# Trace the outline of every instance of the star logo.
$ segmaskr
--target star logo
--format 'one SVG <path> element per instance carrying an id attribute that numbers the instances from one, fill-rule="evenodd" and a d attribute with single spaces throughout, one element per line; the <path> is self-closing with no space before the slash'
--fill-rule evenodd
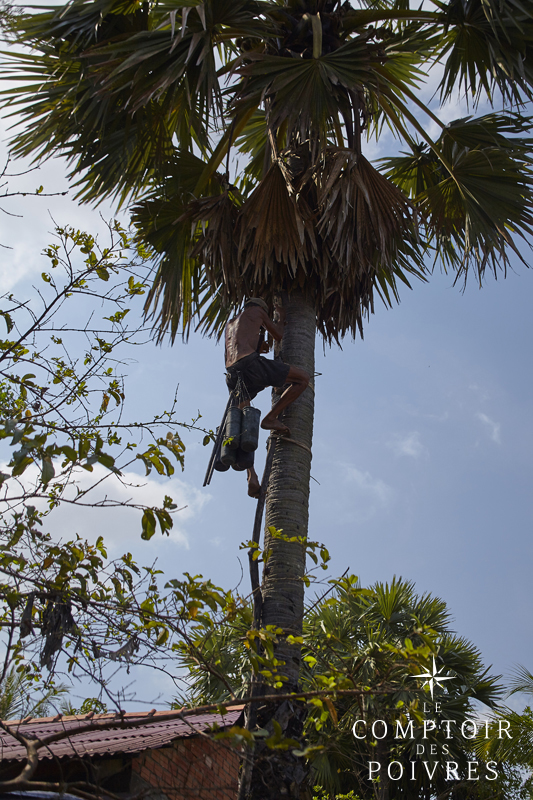
<path id="1" fill-rule="evenodd" d="M 437 670 L 435 661 L 435 657 L 433 657 L 433 667 L 431 672 L 428 670 L 422 674 L 413 676 L 413 677 L 426 679 L 422 686 L 429 685 L 431 697 L 433 701 L 433 696 L 434 686 L 436 685 L 442 688 L 440 684 L 444 681 L 453 679 L 452 676 L 445 677 L 440 675 L 444 668 Z"/>

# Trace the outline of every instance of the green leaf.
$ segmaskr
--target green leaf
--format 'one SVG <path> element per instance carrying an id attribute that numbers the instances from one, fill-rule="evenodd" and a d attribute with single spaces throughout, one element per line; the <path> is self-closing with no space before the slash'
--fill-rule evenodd
<path id="1" fill-rule="evenodd" d="M 22 455 L 24 456 L 17 457 L 15 461 L 15 465 L 12 470 L 11 475 L 15 477 L 22 475 L 28 466 L 33 463 L 33 459 L 26 455 Z"/>
<path id="2" fill-rule="evenodd" d="M 156 646 L 161 646 L 167 642 L 169 638 L 169 630 L 168 628 L 164 628 L 160 633 L 156 640 Z"/>
<path id="3" fill-rule="evenodd" d="M 10 314 L 7 312 L 0 310 L 0 316 L 3 316 L 4 320 L 5 320 L 7 329 L 7 333 L 9 334 L 11 330 L 12 330 L 14 325 L 13 320 Z"/>
<path id="4" fill-rule="evenodd" d="M 55 469 L 52 462 L 51 458 L 49 456 L 45 456 L 42 461 L 41 478 L 41 483 L 46 487 L 50 481 L 54 478 L 55 474 Z"/>
<path id="5" fill-rule="evenodd" d="M 141 538 L 144 540 L 150 540 L 156 532 L 156 521 L 154 513 L 151 509 L 145 509 L 143 514 L 142 521 L 142 529 Z"/>
<path id="6" fill-rule="evenodd" d="M 98 277 L 104 281 L 108 282 L 110 275 L 109 270 L 102 266 L 101 266 L 96 269 L 96 270 Z"/>

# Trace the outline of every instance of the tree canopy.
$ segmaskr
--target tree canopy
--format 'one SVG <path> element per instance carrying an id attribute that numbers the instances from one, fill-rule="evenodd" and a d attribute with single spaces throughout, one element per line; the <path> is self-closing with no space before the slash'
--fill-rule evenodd
<path id="1" fill-rule="evenodd" d="M 79 0 L 18 17 L 13 27 L 14 43 L 31 47 L 10 56 L 3 72 L 18 84 L 6 93 L 7 106 L 26 123 L 12 138 L 14 153 L 38 158 L 66 155 L 81 200 L 95 203 L 105 197 L 136 203 L 132 214 L 140 238 L 153 248 L 159 269 L 147 301 L 161 333 L 200 321 L 202 330 L 219 333 L 229 313 L 247 294 L 272 298 L 274 292 L 300 290 L 316 310 L 318 328 L 328 341 L 362 330 L 362 318 L 373 310 L 375 292 L 387 303 L 398 297 L 398 283 L 424 276 L 429 264 L 438 260 L 461 276 L 473 269 L 480 281 L 487 270 L 506 269 L 511 252 L 521 258 L 521 242 L 532 234 L 530 118 L 523 111 L 531 96 L 533 23 L 528 7 L 510 0 L 432 2 L 422 9 L 399 0 L 353 4 L 333 0 L 208 0 L 202 3 Z M 425 83 L 436 82 L 441 107 L 462 91 L 475 111 L 483 100 L 502 110 L 442 123 L 437 109 L 421 101 Z M 406 152 L 381 159 L 381 173 L 364 156 L 365 141 L 391 130 Z"/>
<path id="2" fill-rule="evenodd" d="M 476 647 L 453 630 L 447 604 L 430 593 L 419 595 L 411 582 L 396 578 L 364 588 L 353 575 L 330 581 L 331 588 L 307 606 L 303 629 L 302 695 L 307 693 L 308 711 L 300 749 L 311 765 L 310 780 L 319 798 L 419 798 L 441 795 L 460 798 L 530 798 L 530 789 L 516 765 L 531 767 L 525 754 L 532 727 L 528 709 L 522 717 L 502 706 L 503 688 L 500 676 L 491 675 Z M 230 700 L 229 687 L 247 694 L 252 675 L 241 644 L 251 620 L 251 614 L 217 628 L 196 643 L 208 661 L 216 659 L 227 679 L 224 683 L 185 653 L 181 659 L 193 677 L 189 692 L 176 699 L 177 705 Z M 432 686 L 419 677 L 419 658 L 429 665 L 434 657 L 437 671 L 450 681 Z M 312 695 L 328 687 L 365 687 L 362 695 L 334 691 L 330 696 Z M 513 739 L 498 738 L 498 719 L 513 726 Z M 477 781 L 469 779 L 469 762 L 476 765 Z M 257 738 L 262 759 L 270 757 Z M 478 738 L 473 742 L 473 723 L 477 723 Z M 446 767 L 448 762 L 456 769 L 453 776 Z M 387 771 L 390 763 L 394 763 L 391 780 Z M 493 772 L 486 773 L 485 764 L 493 766 Z M 370 776 L 369 765 L 374 764 L 374 773 Z M 491 736 L 484 736 L 488 724 Z"/>

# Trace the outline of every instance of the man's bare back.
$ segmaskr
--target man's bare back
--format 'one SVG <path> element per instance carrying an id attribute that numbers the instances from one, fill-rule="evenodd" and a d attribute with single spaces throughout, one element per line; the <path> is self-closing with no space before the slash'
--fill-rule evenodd
<path id="1" fill-rule="evenodd" d="M 281 324 L 274 323 L 260 306 L 255 304 L 250 304 L 245 306 L 244 310 L 227 324 L 225 334 L 225 360 L 226 368 L 233 366 L 238 360 L 258 351 L 259 342 L 262 328 L 266 330 L 278 341 L 282 339 L 283 329 Z M 263 347 L 260 352 L 266 352 L 269 347 Z"/>

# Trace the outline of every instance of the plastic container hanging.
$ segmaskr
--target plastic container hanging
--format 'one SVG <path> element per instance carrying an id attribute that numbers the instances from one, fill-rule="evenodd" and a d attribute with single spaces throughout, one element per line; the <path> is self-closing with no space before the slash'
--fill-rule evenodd
<path id="1" fill-rule="evenodd" d="M 243 420 L 240 441 L 240 449 L 246 452 L 252 452 L 257 449 L 259 440 L 259 432 L 261 413 L 260 409 L 247 406 L 242 411 Z"/>
<path id="2" fill-rule="evenodd" d="M 225 440 L 229 449 L 235 450 L 240 446 L 240 442 L 243 418 L 243 411 L 237 406 L 231 406 L 228 410 L 226 419 L 225 432 Z"/>
<path id="3" fill-rule="evenodd" d="M 236 453 L 236 462 L 232 464 L 232 468 L 237 471 L 243 471 L 252 468 L 254 464 L 254 453 L 245 451 L 238 447 L 237 451 L 233 451 Z"/>
<path id="4" fill-rule="evenodd" d="M 236 463 L 236 455 L 240 441 L 243 415 L 241 409 L 237 406 L 230 406 L 227 412 L 223 442 L 221 446 L 221 455 L 220 459 L 223 465 L 227 467 L 232 466 Z"/>
<path id="5" fill-rule="evenodd" d="M 223 443 L 221 447 L 220 461 L 223 466 L 222 472 L 235 464 L 237 459 L 237 450 L 229 447 L 229 446 Z"/>

